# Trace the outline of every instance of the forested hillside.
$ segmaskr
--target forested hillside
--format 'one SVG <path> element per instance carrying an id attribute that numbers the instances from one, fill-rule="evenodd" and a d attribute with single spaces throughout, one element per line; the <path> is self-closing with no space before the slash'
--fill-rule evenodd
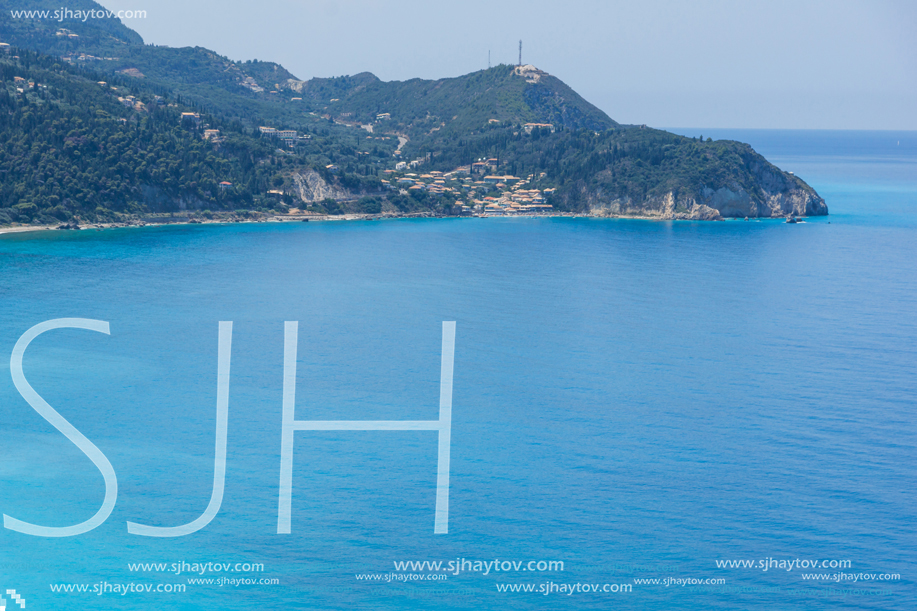
<path id="1" fill-rule="evenodd" d="M 700 141 L 641 126 L 619 124 L 552 75 L 531 66 L 502 65 L 453 78 L 383 82 L 370 73 L 302 81 L 278 64 L 256 60 L 236 62 L 202 47 L 174 48 L 150 45 L 116 19 L 65 20 L 13 17 L 17 9 L 64 10 L 50 0 L 0 0 L 0 42 L 8 43 L 0 53 L 0 224 L 49 222 L 77 217 L 88 220 L 173 210 L 283 210 L 294 206 L 318 213 L 451 211 L 458 200 L 482 212 L 487 205 L 529 203 L 544 211 L 707 219 L 725 216 L 774 216 L 828 213 L 823 200 L 799 178 L 777 169 L 744 143 Z M 106 10 L 91 0 L 76 0 L 67 10 Z"/>
<path id="2" fill-rule="evenodd" d="M 220 129 L 226 139 L 217 145 L 201 138 L 203 123 L 181 120 L 182 113 L 191 110 L 134 87 L 128 78 L 106 77 L 73 68 L 58 59 L 19 50 L 19 59 L 0 58 L 0 223 L 68 221 L 75 215 L 87 220 L 112 220 L 116 214 L 161 210 L 256 207 L 274 204 L 277 200 L 264 197 L 274 177 L 277 181 L 284 162 L 272 157 L 273 145 L 242 133 L 240 125 L 205 116 L 209 128 Z M 220 182 L 233 183 L 231 188 L 220 188 Z"/>

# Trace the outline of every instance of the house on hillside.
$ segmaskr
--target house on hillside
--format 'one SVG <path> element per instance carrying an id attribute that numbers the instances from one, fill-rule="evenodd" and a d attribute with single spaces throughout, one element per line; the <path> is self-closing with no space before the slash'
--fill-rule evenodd
<path id="1" fill-rule="evenodd" d="M 501 175 L 489 175 L 484 177 L 484 182 L 487 184 L 492 184 L 496 185 L 500 183 L 512 182 L 518 180 L 518 178 L 510 175 L 503 176 Z"/>
<path id="2" fill-rule="evenodd" d="M 552 134 L 555 130 L 553 124 L 533 123 L 527 123 L 522 126 L 527 135 L 531 133 L 535 128 L 541 129 L 549 129 Z"/>

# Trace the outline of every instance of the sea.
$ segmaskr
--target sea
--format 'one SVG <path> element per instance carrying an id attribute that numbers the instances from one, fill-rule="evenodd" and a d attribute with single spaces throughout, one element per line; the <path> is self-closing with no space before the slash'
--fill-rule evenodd
<path id="1" fill-rule="evenodd" d="M 917 132 L 720 130 L 674 129 L 685 135 L 746 141 L 780 168 L 800 176 L 825 199 L 831 215 L 791 225 L 778 220 L 707 222 L 577 218 L 488 218 L 165 226 L 0 235 L 0 513 L 0 608 L 44 610 L 265 610 L 499 610 L 510 609 L 759 610 L 916 609 L 917 605 L 917 452 Z M 442 456 L 439 430 L 292 430 L 292 449 L 283 450 L 285 398 L 295 421 L 437 421 L 443 396 L 451 396 L 447 532 L 434 533 Z M 225 479 L 216 511 L 204 514 L 214 496 L 220 383 L 226 392 Z M 72 536 L 37 536 L 9 528 L 21 521 L 44 527 L 77 526 L 98 515 L 98 524 Z M 281 461 L 291 466 L 290 533 L 279 533 Z M 160 527 L 202 526 L 182 536 L 154 537 L 128 533 L 127 522 Z M 443 359 L 444 322 L 455 322 L 454 358 Z M 224 376 L 220 372 L 220 322 L 230 322 Z M 452 391 L 445 382 L 444 359 L 452 363 Z"/>

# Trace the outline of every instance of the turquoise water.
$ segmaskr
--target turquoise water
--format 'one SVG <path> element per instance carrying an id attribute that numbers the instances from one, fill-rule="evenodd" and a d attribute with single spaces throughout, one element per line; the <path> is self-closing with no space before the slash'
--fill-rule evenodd
<path id="1" fill-rule="evenodd" d="M 703 130 L 704 137 L 745 139 L 777 165 L 804 177 L 826 200 L 832 215 L 793 226 L 774 221 L 709 223 L 579 219 L 472 219 L 164 227 L 0 236 L 0 508 L 5 515 L 50 527 L 80 523 L 98 510 L 105 492 L 101 474 L 83 454 L 31 409 L 12 384 L 7 356 L 26 329 L 51 318 L 77 317 L 109 321 L 111 336 L 80 330 L 53 330 L 32 341 L 23 361 L 28 383 L 104 453 L 118 475 L 118 504 L 103 526 L 79 537 L 40 538 L 0 529 L 0 587 L 21 593 L 31 609 L 913 609 L 917 604 L 915 585 L 915 403 L 917 388 L 917 134 L 883 132 L 786 132 Z M 438 415 L 441 321 L 456 320 L 449 535 L 433 535 L 438 440 L 432 431 L 295 433 L 292 534 L 276 535 L 282 410 L 284 321 L 299 320 L 297 418 L 327 420 L 433 420 Z M 218 325 L 220 320 L 233 320 L 226 488 L 220 513 L 205 529 L 177 540 L 129 536 L 125 522 L 172 526 L 193 521 L 208 505 L 213 477 Z M 445 572 L 447 580 L 368 581 L 355 575 L 431 574 L 429 570 L 396 570 L 394 562 L 455 560 L 517 562 L 520 570 Z M 191 578 L 276 579 L 277 584 L 201 585 L 168 569 L 179 563 L 263 564 L 263 571 L 205 573 Z M 848 569 L 717 568 L 717 560 L 849 560 Z M 901 575 L 892 581 L 806 581 L 803 573 Z M 545 584 L 631 586 L 631 592 L 538 592 Z M 184 585 L 186 592 L 116 592 L 114 584 Z M 726 581 L 721 584 L 634 583 L 665 578 Z M 133 563 L 166 563 L 165 571 L 130 571 Z M 59 584 L 87 584 L 87 593 L 51 591 Z M 538 561 L 563 561 L 563 570 L 538 571 Z M 535 592 L 499 592 L 504 585 L 533 585 Z M 92 585 L 108 583 L 111 591 L 96 596 Z"/>

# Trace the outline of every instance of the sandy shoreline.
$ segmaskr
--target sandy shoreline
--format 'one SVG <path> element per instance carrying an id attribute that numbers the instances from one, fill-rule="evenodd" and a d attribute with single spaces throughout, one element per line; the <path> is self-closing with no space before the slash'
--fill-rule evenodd
<path id="1" fill-rule="evenodd" d="M 141 221 L 127 221 L 104 223 L 89 223 L 76 226 L 67 226 L 67 224 L 18 226 L 0 227 L 0 234 L 50 231 L 74 231 L 94 229 L 152 227 L 171 225 L 212 224 L 237 224 L 248 223 L 252 224 L 269 223 L 285 223 L 300 222 L 304 220 L 313 221 L 346 220 L 367 220 L 366 218 L 356 215 L 342 215 L 337 217 L 324 216 L 306 217 L 274 217 L 251 219 L 190 219 L 184 218 L 172 220 L 164 218 L 161 222 Z"/>
<path id="2" fill-rule="evenodd" d="M 421 218 L 454 219 L 475 217 L 441 216 L 427 213 L 391 215 L 363 215 L 357 214 L 335 215 L 279 215 L 248 219 L 231 218 L 211 219 L 185 218 L 173 219 L 165 216 L 161 221 L 127 221 L 104 223 L 90 223 L 67 227 L 67 224 L 18 226 L 0 227 L 0 235 L 18 233 L 52 231 L 67 231 L 95 229 L 149 227 L 172 225 L 209 224 L 223 225 L 230 224 L 292 223 L 301 222 L 320 222 L 382 220 Z M 559 214 L 551 215 L 513 215 L 522 218 L 575 217 L 584 217 L 589 215 Z"/>
<path id="3" fill-rule="evenodd" d="M 547 214 L 494 216 L 476 215 L 468 217 L 434 215 L 430 213 L 418 213 L 398 215 L 391 214 L 375 215 L 347 214 L 343 215 L 279 215 L 245 219 L 235 218 L 204 219 L 180 217 L 181 218 L 164 217 L 160 220 L 138 220 L 104 223 L 92 223 L 69 227 L 65 224 L 16 226 L 0 227 L 0 235 L 21 233 L 51 231 L 67 231 L 96 229 L 148 227 L 172 225 L 209 224 L 221 225 L 234 224 L 287 223 L 304 222 L 319 222 L 414 219 L 420 218 L 437 219 L 482 218 L 575 218 L 620 219 L 663 221 L 692 220 L 693 219 L 672 219 L 655 216 L 620 216 L 577 214 Z M 783 217 L 767 217 L 762 220 L 783 221 Z M 719 220 L 742 221 L 739 217 Z M 755 218 L 748 221 L 759 221 L 763 218 Z M 803 220 L 807 217 L 796 217 Z"/>

